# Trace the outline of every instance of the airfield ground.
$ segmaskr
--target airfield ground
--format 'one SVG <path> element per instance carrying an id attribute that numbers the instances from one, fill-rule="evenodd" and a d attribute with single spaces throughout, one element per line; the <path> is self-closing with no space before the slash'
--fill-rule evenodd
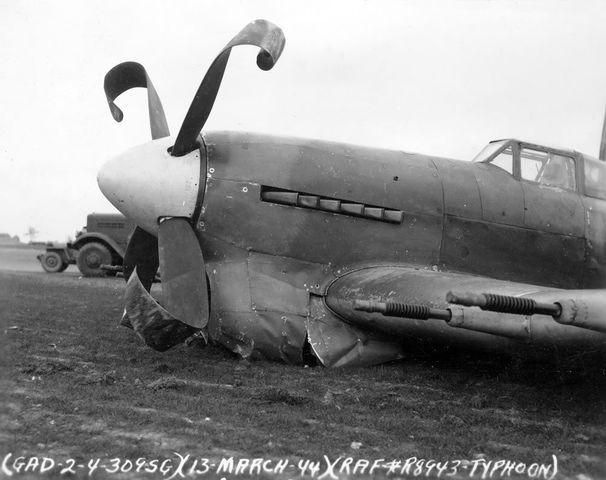
<path id="1" fill-rule="evenodd" d="M 603 363 L 562 361 L 546 365 L 469 355 L 412 357 L 397 363 L 370 368 L 331 370 L 320 367 L 295 367 L 261 361 L 244 361 L 218 347 L 179 347 L 162 354 L 149 349 L 130 331 L 117 325 L 122 309 L 123 279 L 83 279 L 72 266 L 64 274 L 48 274 L 26 266 L 19 255 L 28 261 L 30 252 L 0 252 L 0 314 L 2 341 L 2 408 L 0 419 L 0 453 L 12 472 L 15 457 L 48 457 L 61 464 L 45 475 L 14 473 L 17 478 L 68 478 L 59 471 L 70 467 L 69 457 L 74 460 L 77 479 L 85 477 L 96 459 L 101 460 L 91 478 L 181 478 L 177 472 L 134 473 L 137 459 L 172 459 L 173 467 L 179 463 L 176 454 L 189 455 L 188 468 L 198 459 L 197 472 L 205 471 L 201 458 L 209 458 L 210 471 L 191 478 L 241 478 L 232 471 L 217 471 L 220 462 L 233 456 L 234 464 L 243 459 L 263 458 L 275 462 L 287 458 L 291 465 L 280 474 L 256 473 L 252 478 L 298 478 L 297 462 L 320 461 L 315 477 L 334 478 L 326 465 L 341 457 L 333 472 L 339 478 L 371 478 L 369 474 L 351 473 L 357 459 L 387 462 L 415 457 L 449 463 L 440 478 L 469 478 L 473 464 L 460 464 L 454 477 L 455 460 L 469 460 L 478 467 L 472 478 L 482 478 L 481 462 L 505 460 L 550 465 L 554 454 L 558 462 L 557 479 L 606 479 L 606 374 Z M 398 469 L 388 475 L 385 468 L 374 469 L 373 478 L 412 478 L 416 467 L 409 467 L 408 477 Z M 124 473 L 108 474 L 104 470 L 114 471 L 112 458 L 120 458 Z M 349 456 L 354 458 L 349 475 L 338 471 Z M 495 470 L 490 478 L 500 478 L 501 470 Z M 520 478 L 531 478 L 528 468 Z M 427 476 L 438 477 L 435 467 Z M 415 472 L 424 476 L 427 469 Z"/>

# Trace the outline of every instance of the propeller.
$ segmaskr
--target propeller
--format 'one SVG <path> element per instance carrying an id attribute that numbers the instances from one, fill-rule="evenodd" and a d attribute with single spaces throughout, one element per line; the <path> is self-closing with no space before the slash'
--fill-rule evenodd
<path id="1" fill-rule="evenodd" d="M 161 219 L 158 231 L 158 239 L 138 227 L 131 237 L 125 257 L 124 275 L 127 280 L 127 286 L 125 294 L 125 311 L 121 323 L 134 329 L 149 346 L 159 351 L 164 351 L 196 335 L 207 341 L 205 330 L 209 315 L 208 290 L 204 260 L 198 240 L 187 219 L 176 217 Z M 162 276 L 162 296 L 165 309 L 150 294 L 151 285 L 158 267 L 158 258 Z"/>
<path id="2" fill-rule="evenodd" d="M 257 66 L 263 70 L 270 70 L 278 60 L 284 47 L 285 39 L 282 30 L 275 25 L 265 20 L 257 20 L 250 23 L 239 32 L 221 51 L 210 66 L 197 91 L 186 115 L 171 152 L 172 156 L 181 156 L 188 153 L 196 148 L 198 135 L 202 129 L 213 107 L 232 48 L 238 45 L 253 45 L 261 49 L 257 57 Z"/>
<path id="3" fill-rule="evenodd" d="M 129 89 L 137 87 L 147 88 L 150 125 L 152 140 L 169 136 L 170 134 L 164 111 L 162 104 L 150 78 L 145 69 L 142 65 L 136 62 L 124 62 L 114 67 L 105 75 L 104 84 L 104 88 L 110 111 L 113 117 L 117 122 L 121 122 L 124 116 L 122 110 L 113 102 L 117 97 Z"/>
<path id="4" fill-rule="evenodd" d="M 210 314 L 208 288 L 204 259 L 200 244 L 192 225 L 195 218 L 174 217 L 167 213 L 159 218 L 157 238 L 137 225 L 130 239 L 124 259 L 124 274 L 127 284 L 125 295 L 125 311 L 121 323 L 134 329 L 148 345 L 157 350 L 163 351 L 190 338 L 202 337 L 207 341 L 206 328 Z M 273 67 L 281 54 L 285 41 L 280 28 L 265 20 L 257 20 L 244 27 L 221 51 L 210 66 L 199 87 L 182 124 L 173 146 L 169 150 L 171 157 L 181 157 L 199 148 L 198 137 L 213 107 L 232 48 L 238 45 L 253 45 L 261 49 L 257 57 L 257 65 L 264 71 Z M 151 133 L 154 140 L 169 136 L 169 131 L 161 102 L 149 76 L 143 66 L 135 62 L 125 62 L 114 67 L 105 75 L 104 87 L 109 107 L 114 119 L 119 122 L 123 117 L 123 112 L 113 102 L 119 95 L 132 88 L 142 87 L 147 89 Z M 158 266 L 162 274 L 162 307 L 150 294 L 151 286 Z M 200 184 L 199 204 L 204 190 Z"/>

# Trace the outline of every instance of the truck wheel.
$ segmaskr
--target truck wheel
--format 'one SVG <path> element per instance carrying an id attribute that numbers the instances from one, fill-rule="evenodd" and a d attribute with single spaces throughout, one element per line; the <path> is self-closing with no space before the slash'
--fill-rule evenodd
<path id="1" fill-rule="evenodd" d="M 60 254 L 56 252 L 47 252 L 42 255 L 41 260 L 41 264 L 44 270 L 49 273 L 56 273 L 61 272 L 65 270 L 63 260 Z"/>
<path id="2" fill-rule="evenodd" d="M 101 269 L 101 265 L 107 265 L 111 264 L 112 257 L 108 248 L 103 244 L 95 242 L 91 242 L 86 244 L 79 249 L 77 257 L 77 265 L 80 271 L 84 276 L 91 277 L 98 277 L 105 276 L 105 271 Z"/>

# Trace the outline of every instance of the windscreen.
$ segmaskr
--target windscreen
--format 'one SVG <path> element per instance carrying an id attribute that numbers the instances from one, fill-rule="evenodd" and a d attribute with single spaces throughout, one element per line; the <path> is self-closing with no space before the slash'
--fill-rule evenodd
<path id="1" fill-rule="evenodd" d="M 606 163 L 589 157 L 585 157 L 584 161 L 585 169 L 585 193 L 589 196 L 606 200 Z"/>

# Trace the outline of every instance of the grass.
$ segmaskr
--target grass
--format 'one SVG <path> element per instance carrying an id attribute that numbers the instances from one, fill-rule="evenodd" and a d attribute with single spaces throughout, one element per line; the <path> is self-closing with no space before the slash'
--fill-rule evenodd
<path id="1" fill-rule="evenodd" d="M 92 458 L 174 458 L 174 452 L 219 460 L 224 457 L 305 460 L 323 461 L 323 454 L 336 461 L 339 456 L 367 459 L 405 459 L 412 456 L 442 460 L 483 458 L 548 463 L 554 453 L 559 459 L 559 478 L 606 478 L 606 374 L 600 359 L 569 360 L 542 364 L 465 354 L 419 357 L 372 368 L 331 370 L 320 367 L 302 368 L 267 362 L 247 362 L 217 346 L 201 348 L 178 347 L 161 354 L 147 348 L 131 331 L 117 325 L 122 309 L 123 282 L 116 279 L 86 279 L 73 275 L 0 273 L 0 315 L 2 331 L 3 410 L 1 418 L 0 440 L 3 452 L 74 459 L 85 462 Z M 266 478 L 291 478 L 292 472 Z"/>

